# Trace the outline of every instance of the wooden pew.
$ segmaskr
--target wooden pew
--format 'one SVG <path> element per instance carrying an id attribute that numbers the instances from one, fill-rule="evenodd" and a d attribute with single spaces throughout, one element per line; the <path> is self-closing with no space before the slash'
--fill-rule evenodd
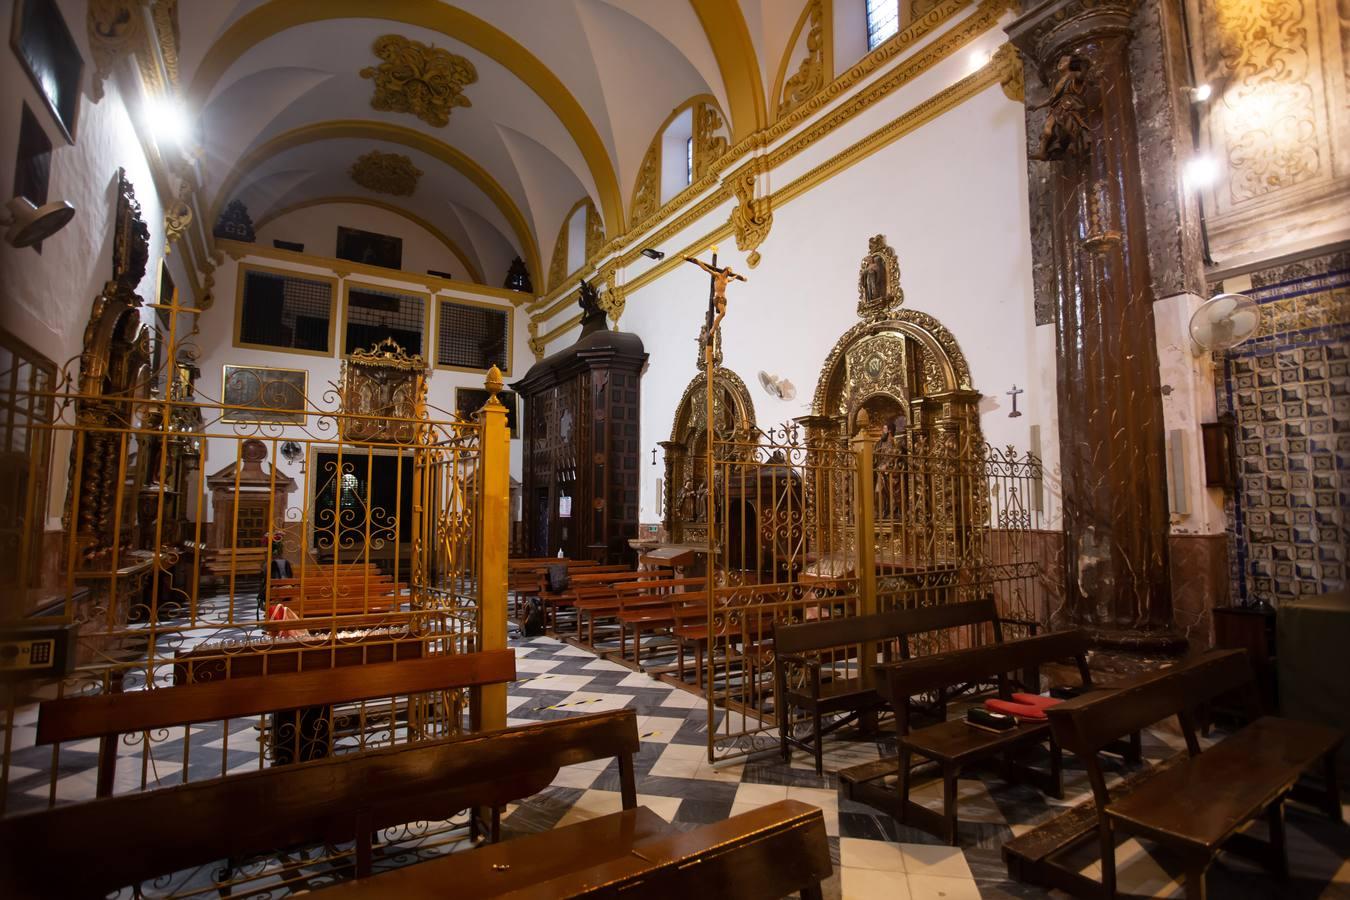
<path id="1" fill-rule="evenodd" d="M 897 644 L 900 658 L 909 658 L 908 638 L 922 633 L 988 625 L 995 644 L 1003 640 L 1002 626 L 1007 623 L 1027 627 L 1034 636 L 1037 623 L 1000 617 L 993 597 L 963 602 L 894 610 L 872 615 L 823 619 L 794 624 L 775 624 L 773 639 L 776 657 L 774 702 L 778 716 L 780 751 L 785 762 L 789 760 L 793 745 L 814 754 L 817 775 L 823 772 L 823 737 L 884 704 L 875 687 L 860 671 L 856 676 L 822 678 L 820 652 L 860 646 Z M 806 741 L 792 734 L 791 722 L 793 709 L 807 710 L 812 716 L 812 733 Z M 789 688 L 793 668 L 806 670 L 805 687 Z M 845 714 L 825 727 L 824 716 Z"/>
<path id="2" fill-rule="evenodd" d="M 617 598 L 619 608 L 615 611 L 619 625 L 619 650 L 621 658 L 626 658 L 626 632 L 631 628 L 633 632 L 634 663 L 641 665 L 642 633 L 649 629 L 667 629 L 672 631 L 688 612 L 706 616 L 706 579 L 702 577 L 673 579 L 652 585 L 645 582 L 620 587 Z M 683 657 L 679 646 L 680 638 L 676 637 L 677 656 Z M 677 666 L 683 678 L 682 657 Z"/>
<path id="3" fill-rule="evenodd" d="M 435 740 L 236 775 L 0 819 L 0 880 L 11 897 L 97 896 L 171 872 L 224 859 L 242 859 L 291 847 L 355 842 L 354 872 L 359 879 L 372 874 L 373 834 L 381 829 L 418 821 L 442 821 L 466 809 L 503 806 L 537 792 L 553 782 L 560 767 L 588 761 L 618 757 L 623 808 L 636 808 L 633 756 L 640 747 L 635 712 L 627 709 L 454 738 Z M 73 865 L 70 836 L 87 836 Z"/>
<path id="4" fill-rule="evenodd" d="M 646 577 L 587 588 L 579 588 L 573 603 L 577 617 L 577 639 L 581 640 L 583 620 L 587 626 L 587 643 L 595 648 L 594 630 L 597 619 L 615 619 L 621 610 L 642 605 L 645 599 L 663 597 L 676 589 L 704 583 L 702 579 L 677 579 L 671 570 L 643 570 Z M 622 643 L 622 629 L 619 636 Z"/>
<path id="5" fill-rule="evenodd" d="M 883 664 L 873 670 L 878 689 L 895 711 L 898 759 L 863 765 L 840 773 L 851 797 L 889 811 L 900 821 L 928 831 L 955 845 L 957 841 L 957 781 L 962 770 L 1037 744 L 1049 743 L 1050 767 L 1048 774 L 1016 765 L 1005 759 L 1004 772 L 1033 780 L 1052 796 L 1062 797 L 1062 749 L 1053 741 L 1048 721 L 1021 721 L 1014 729 L 997 734 L 974 728 L 958 718 L 911 732 L 909 697 L 967 682 L 997 678 L 999 697 L 1010 697 L 1007 673 L 1072 657 L 1085 687 L 1092 686 L 1086 661 L 1087 637 L 1083 631 L 1072 630 Z M 940 766 L 944 789 L 941 815 L 910 799 L 912 758 L 917 755 Z M 884 789 L 885 775 L 898 775 L 897 791 Z"/>
<path id="6" fill-rule="evenodd" d="M 1287 876 L 1288 865 L 1284 842 L 1283 802 L 1302 774 L 1320 762 L 1325 766 L 1326 794 L 1318 799 L 1333 821 L 1342 820 L 1334 760 L 1345 733 L 1319 724 L 1262 716 L 1248 655 L 1240 649 L 1206 654 L 1112 692 L 1076 698 L 1047 711 L 1055 740 L 1084 760 L 1092 790 L 1092 800 L 1005 844 L 1003 854 L 1011 877 L 1058 888 L 1083 897 L 1115 897 L 1115 844 L 1119 838 L 1136 834 L 1181 854 L 1185 868 L 1184 883 L 1188 899 L 1205 897 L 1205 873 L 1221 849 L 1261 858 L 1280 877 Z M 1188 752 L 1109 788 L 1099 761 L 1100 751 L 1123 734 L 1177 716 Z M 1196 732 L 1196 709 L 1237 691 L 1254 722 L 1202 752 Z M 1064 854 L 1095 837 L 1100 844 L 1102 878 L 1099 882 L 1060 862 Z M 1238 832 L 1247 822 L 1265 816 L 1272 840 L 1265 844 Z"/>
<path id="7" fill-rule="evenodd" d="M 510 649 L 286 673 L 239 677 L 178 687 L 70 697 L 40 703 L 35 743 L 39 746 L 95 738 L 101 739 L 96 797 L 109 797 L 113 792 L 119 735 L 264 714 L 282 710 L 295 710 L 463 687 L 508 683 L 515 679 L 515 656 Z"/>
<path id="8" fill-rule="evenodd" d="M 518 604 L 520 600 L 537 596 L 541 588 L 547 588 L 547 571 L 550 566 L 561 564 L 565 566 L 569 574 L 574 572 L 593 571 L 599 564 L 595 560 L 576 560 L 552 557 L 508 559 L 508 591 L 511 601 L 513 614 L 519 614 Z"/>
<path id="9" fill-rule="evenodd" d="M 214 580 L 216 584 L 228 586 L 233 571 L 237 588 L 242 581 L 253 582 L 262 578 L 269 556 L 269 547 L 210 548 L 203 551 L 201 557 L 201 571 L 203 575 Z"/>
<path id="10" fill-rule="evenodd" d="M 661 577 L 659 573 L 644 571 L 635 571 L 625 566 L 599 566 L 575 575 L 569 575 L 569 583 L 566 589 L 559 591 L 546 590 L 546 585 L 542 587 L 538 596 L 545 605 L 547 624 L 550 630 L 557 631 L 558 615 L 561 608 L 572 606 L 578 595 L 578 591 L 589 596 L 588 588 L 602 592 L 613 589 L 613 585 L 627 581 L 652 579 Z"/>
<path id="11" fill-rule="evenodd" d="M 522 899 L 653 897 L 666 898 L 695 897 L 773 900 L 798 892 L 804 900 L 820 900 L 820 884 L 832 871 L 821 810 L 798 801 L 784 800 L 686 832 L 676 831 L 644 808 L 619 813 L 398 869 L 372 878 L 337 884 L 323 893 L 324 900 L 360 900 L 389 897 L 422 900 L 447 896 L 446 885 L 454 885 L 454 897 L 465 900 L 505 896 Z"/>

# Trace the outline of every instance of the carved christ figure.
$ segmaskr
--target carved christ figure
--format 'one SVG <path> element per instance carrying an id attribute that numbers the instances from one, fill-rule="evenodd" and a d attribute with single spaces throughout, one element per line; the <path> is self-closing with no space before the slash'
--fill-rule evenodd
<path id="1" fill-rule="evenodd" d="M 1047 160 L 1061 160 L 1070 152 L 1080 152 L 1084 149 L 1087 103 L 1085 97 L 1087 82 L 1085 75 L 1087 63 L 1082 57 L 1065 54 L 1056 62 L 1057 77 L 1049 98 L 1042 103 L 1031 106 L 1031 111 L 1050 107 L 1041 135 L 1039 152 L 1029 155 L 1030 159 Z"/>
<path id="2" fill-rule="evenodd" d="M 725 293 L 728 282 L 733 279 L 746 282 L 747 278 L 734 272 L 730 266 L 719 268 L 706 263 L 693 257 L 685 256 L 685 260 L 696 265 L 713 276 L 714 294 L 714 303 L 717 314 L 712 324 L 711 333 L 715 335 L 726 312 L 727 304 Z"/>

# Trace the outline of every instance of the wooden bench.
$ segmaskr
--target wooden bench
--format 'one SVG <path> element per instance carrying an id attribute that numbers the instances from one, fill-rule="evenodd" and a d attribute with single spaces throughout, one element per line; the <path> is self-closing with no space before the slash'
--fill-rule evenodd
<path id="1" fill-rule="evenodd" d="M 1047 711 L 1055 740 L 1084 760 L 1092 790 L 1092 800 L 1007 843 L 1002 851 L 1010 874 L 1016 879 L 1059 888 L 1081 897 L 1115 896 L 1115 843 L 1122 837 L 1133 834 L 1162 845 L 1181 855 L 1187 898 L 1205 897 L 1205 873 L 1221 849 L 1260 858 L 1280 877 L 1288 875 L 1282 803 L 1302 774 L 1322 762 L 1327 789 L 1318 799 L 1332 820 L 1342 820 L 1334 760 L 1345 733 L 1322 725 L 1262 716 L 1247 652 L 1233 649 L 1205 654 L 1116 691 L 1076 698 Z M 1109 788 L 1099 758 L 1101 750 L 1127 732 L 1177 716 L 1188 752 Z M 1196 709 L 1237 691 L 1252 723 L 1202 752 L 1196 731 Z M 1064 866 L 1062 856 L 1096 837 L 1100 845 L 1102 881 L 1083 876 L 1080 865 Z M 1271 841 L 1264 843 L 1237 832 L 1248 822 L 1263 815 L 1268 821 Z"/>
<path id="2" fill-rule="evenodd" d="M 821 810 L 795 800 L 785 800 L 681 833 L 645 808 L 635 809 L 398 869 L 372 878 L 338 884 L 322 893 L 325 900 L 359 900 L 388 897 L 425 898 L 446 896 L 446 886 L 454 885 L 454 897 L 467 900 L 508 895 L 519 900 L 632 896 L 665 898 L 722 897 L 740 900 L 773 900 L 799 892 L 803 900 L 820 900 L 820 885 L 833 871 Z"/>
<path id="3" fill-rule="evenodd" d="M 252 676 L 166 688 L 70 697 L 40 703 L 35 743 L 40 746 L 96 738 L 100 740 L 96 797 L 110 797 L 115 783 L 118 738 L 124 734 L 187 726 L 192 724 L 442 690 L 452 688 L 508 683 L 515 679 L 515 657 L 511 649 L 430 657 L 400 661 Z M 316 739 L 293 727 L 291 735 L 295 742 Z"/>
<path id="4" fill-rule="evenodd" d="M 678 587 L 703 583 L 703 579 L 676 579 L 671 571 L 645 570 L 640 573 L 642 577 L 593 586 L 579 586 L 574 590 L 575 598 L 573 602 L 577 617 L 577 639 L 581 640 L 583 620 L 587 627 L 586 643 L 595 648 L 595 625 L 598 619 L 617 619 L 618 613 L 627 606 L 642 603 L 637 597 L 649 594 L 653 596 L 664 595 Z"/>
<path id="5" fill-rule="evenodd" d="M 550 566 L 561 564 L 565 566 L 569 575 L 574 572 L 592 571 L 600 564 L 593 560 L 576 560 L 552 557 L 541 557 L 537 558 L 516 558 L 508 560 L 508 592 L 511 599 L 513 615 L 519 613 L 518 601 L 537 596 L 541 588 L 547 588 L 547 572 Z"/>
<path id="6" fill-rule="evenodd" d="M 354 872 L 357 879 L 371 875 L 374 856 L 373 837 L 379 830 L 412 822 L 440 822 L 466 809 L 497 808 L 532 795 L 552 783 L 561 766 L 618 757 L 621 801 L 625 810 L 636 809 L 633 757 L 640 748 L 635 712 L 627 709 L 454 738 L 433 740 L 192 783 L 0 819 L 0 882 L 15 896 L 101 896 L 125 886 L 222 859 L 241 860 L 294 847 L 354 842 Z M 72 835 L 91 837 L 73 866 L 69 841 Z M 290 889 L 307 887 L 291 875 Z"/>
<path id="7" fill-rule="evenodd" d="M 598 566 L 575 575 L 569 574 L 569 583 L 565 589 L 558 591 L 548 590 L 546 584 L 541 586 L 539 597 L 546 609 L 546 623 L 549 629 L 556 632 L 558 628 L 558 612 L 565 607 L 571 607 L 579 595 L 590 596 L 589 591 L 603 592 L 612 590 L 613 585 L 628 581 L 658 578 L 658 573 L 633 570 L 626 566 Z"/>
<path id="8" fill-rule="evenodd" d="M 1076 629 L 879 665 L 873 670 L 879 691 L 895 710 L 898 759 L 868 764 L 839 772 L 850 797 L 889 811 L 900 821 L 939 836 L 954 846 L 957 841 L 957 782 L 961 771 L 997 757 L 1004 757 L 1003 773 L 1032 781 L 1054 797 L 1062 797 L 1062 751 L 1052 736 L 1048 721 L 1025 720 L 1009 731 L 996 733 L 974 728 L 961 719 L 949 720 L 911 732 L 909 699 L 916 694 L 938 691 L 958 683 L 997 678 L 999 697 L 1010 697 L 1008 673 L 1068 658 L 1075 660 L 1084 688 L 1092 685 L 1086 661 L 1087 635 Z M 943 811 L 939 814 L 910 799 L 913 757 L 917 756 L 939 765 L 943 784 Z M 1047 773 L 1012 763 L 1014 752 L 1049 742 L 1050 767 Z M 889 774 L 898 778 L 895 790 L 887 789 L 884 782 Z M 1034 693 L 1035 686 L 1023 686 Z"/>
<path id="9" fill-rule="evenodd" d="M 630 628 L 633 633 L 633 662 L 641 666 L 642 636 L 647 629 L 672 630 L 689 616 L 696 615 L 706 619 L 706 578 L 699 577 L 672 579 L 652 584 L 641 582 L 620 587 L 617 598 L 619 606 L 615 613 L 619 627 L 619 658 L 626 658 L 626 633 Z M 683 678 L 683 655 L 680 637 L 676 637 L 678 668 Z"/>
<path id="10" fill-rule="evenodd" d="M 993 597 L 955 603 L 893 610 L 871 615 L 822 619 L 794 624 L 775 624 L 773 638 L 776 659 L 774 703 L 779 725 L 780 751 L 785 762 L 789 760 L 793 745 L 814 754 L 816 773 L 823 774 L 823 737 L 884 704 L 874 685 L 861 669 L 853 676 L 822 678 L 821 651 L 856 647 L 869 648 L 879 644 L 897 646 L 900 659 L 909 658 L 908 638 L 929 632 L 988 625 L 995 643 L 1003 641 L 1002 625 L 1011 624 L 1026 627 L 1034 636 L 1037 623 L 1000 617 Z M 792 710 L 807 710 L 812 717 L 812 732 L 806 741 L 792 734 Z M 790 687 L 794 669 L 805 670 L 805 687 Z M 825 726 L 824 716 L 842 714 L 838 719 Z M 855 650 L 845 657 L 862 659 Z M 944 692 L 939 699 L 939 709 L 943 707 Z"/>
<path id="11" fill-rule="evenodd" d="M 269 547 L 216 548 L 203 550 L 201 557 L 201 572 L 218 584 L 229 584 L 232 572 L 237 586 L 242 579 L 252 582 L 262 579 L 270 554 Z"/>

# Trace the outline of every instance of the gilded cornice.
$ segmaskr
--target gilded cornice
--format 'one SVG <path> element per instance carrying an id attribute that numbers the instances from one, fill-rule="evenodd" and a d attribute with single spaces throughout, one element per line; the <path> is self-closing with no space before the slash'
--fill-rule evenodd
<path id="1" fill-rule="evenodd" d="M 370 103 L 373 109 L 411 114 L 434 127 L 445 127 L 454 108 L 472 106 L 471 102 L 463 93 L 465 87 L 479 80 L 476 69 L 470 61 L 447 50 L 396 34 L 389 34 L 376 39 L 371 49 L 382 62 L 376 66 L 368 66 L 360 70 L 360 77 L 373 79 L 375 90 Z"/>
<path id="2" fill-rule="evenodd" d="M 468 255 L 447 235 L 432 223 L 418 215 L 388 202 L 368 197 L 331 195 L 290 204 L 280 209 L 268 212 L 255 223 L 255 230 L 260 231 L 267 225 L 290 213 L 317 206 L 333 204 L 361 205 L 381 209 L 413 223 L 433 236 L 460 261 L 475 283 L 485 284 L 483 273 Z M 509 291 L 517 297 L 512 301 L 519 306 L 527 296 L 514 291 Z"/>
<path id="3" fill-rule="evenodd" d="M 756 195 L 760 177 L 769 170 L 765 157 L 756 157 L 726 178 L 737 201 L 731 213 L 730 221 L 733 227 L 738 249 L 748 254 L 747 263 L 750 268 L 755 268 L 760 261 L 759 246 L 767 237 L 772 225 L 772 197 L 766 194 Z"/>
<path id="4" fill-rule="evenodd" d="M 221 260 L 227 255 L 236 261 L 249 257 L 254 257 L 322 269 L 344 278 L 354 274 L 422 287 L 431 293 L 462 294 L 511 302 L 518 305 L 520 293 L 506 289 L 371 265 L 275 248 L 253 243 L 243 243 L 227 239 L 216 239 Z"/>
<path id="5" fill-rule="evenodd" d="M 1129 33 L 1137 0 L 1046 0 L 1031 8 L 1008 26 L 1007 31 L 1011 41 L 1033 61 L 1045 80 L 1064 50 L 1097 35 Z"/>

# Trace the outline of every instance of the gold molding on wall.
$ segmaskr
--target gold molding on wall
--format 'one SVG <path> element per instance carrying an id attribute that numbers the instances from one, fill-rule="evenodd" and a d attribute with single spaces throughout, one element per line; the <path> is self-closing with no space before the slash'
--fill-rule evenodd
<path id="1" fill-rule="evenodd" d="M 805 5 L 783 52 L 771 96 L 774 102 L 774 122 L 783 117 L 833 80 L 833 0 L 810 0 Z M 807 94 L 791 101 L 787 96 L 787 70 L 793 58 L 801 35 L 809 23 L 811 28 L 808 32 L 807 55 L 792 78 L 798 80 L 795 86 L 816 85 Z M 813 36 L 816 46 L 812 48 Z"/>
<path id="2" fill-rule="evenodd" d="M 484 284 L 483 273 L 452 239 L 433 224 L 420 216 L 388 202 L 366 197 L 332 195 L 291 204 L 278 210 L 268 212 L 255 223 L 255 232 L 261 232 L 265 226 L 293 212 L 312 207 L 331 204 L 363 205 L 384 210 L 404 219 L 428 232 L 447 248 L 461 262 L 475 284 Z M 509 292 L 521 297 L 528 297 L 517 292 Z M 515 300 L 517 306 L 523 300 Z"/>

